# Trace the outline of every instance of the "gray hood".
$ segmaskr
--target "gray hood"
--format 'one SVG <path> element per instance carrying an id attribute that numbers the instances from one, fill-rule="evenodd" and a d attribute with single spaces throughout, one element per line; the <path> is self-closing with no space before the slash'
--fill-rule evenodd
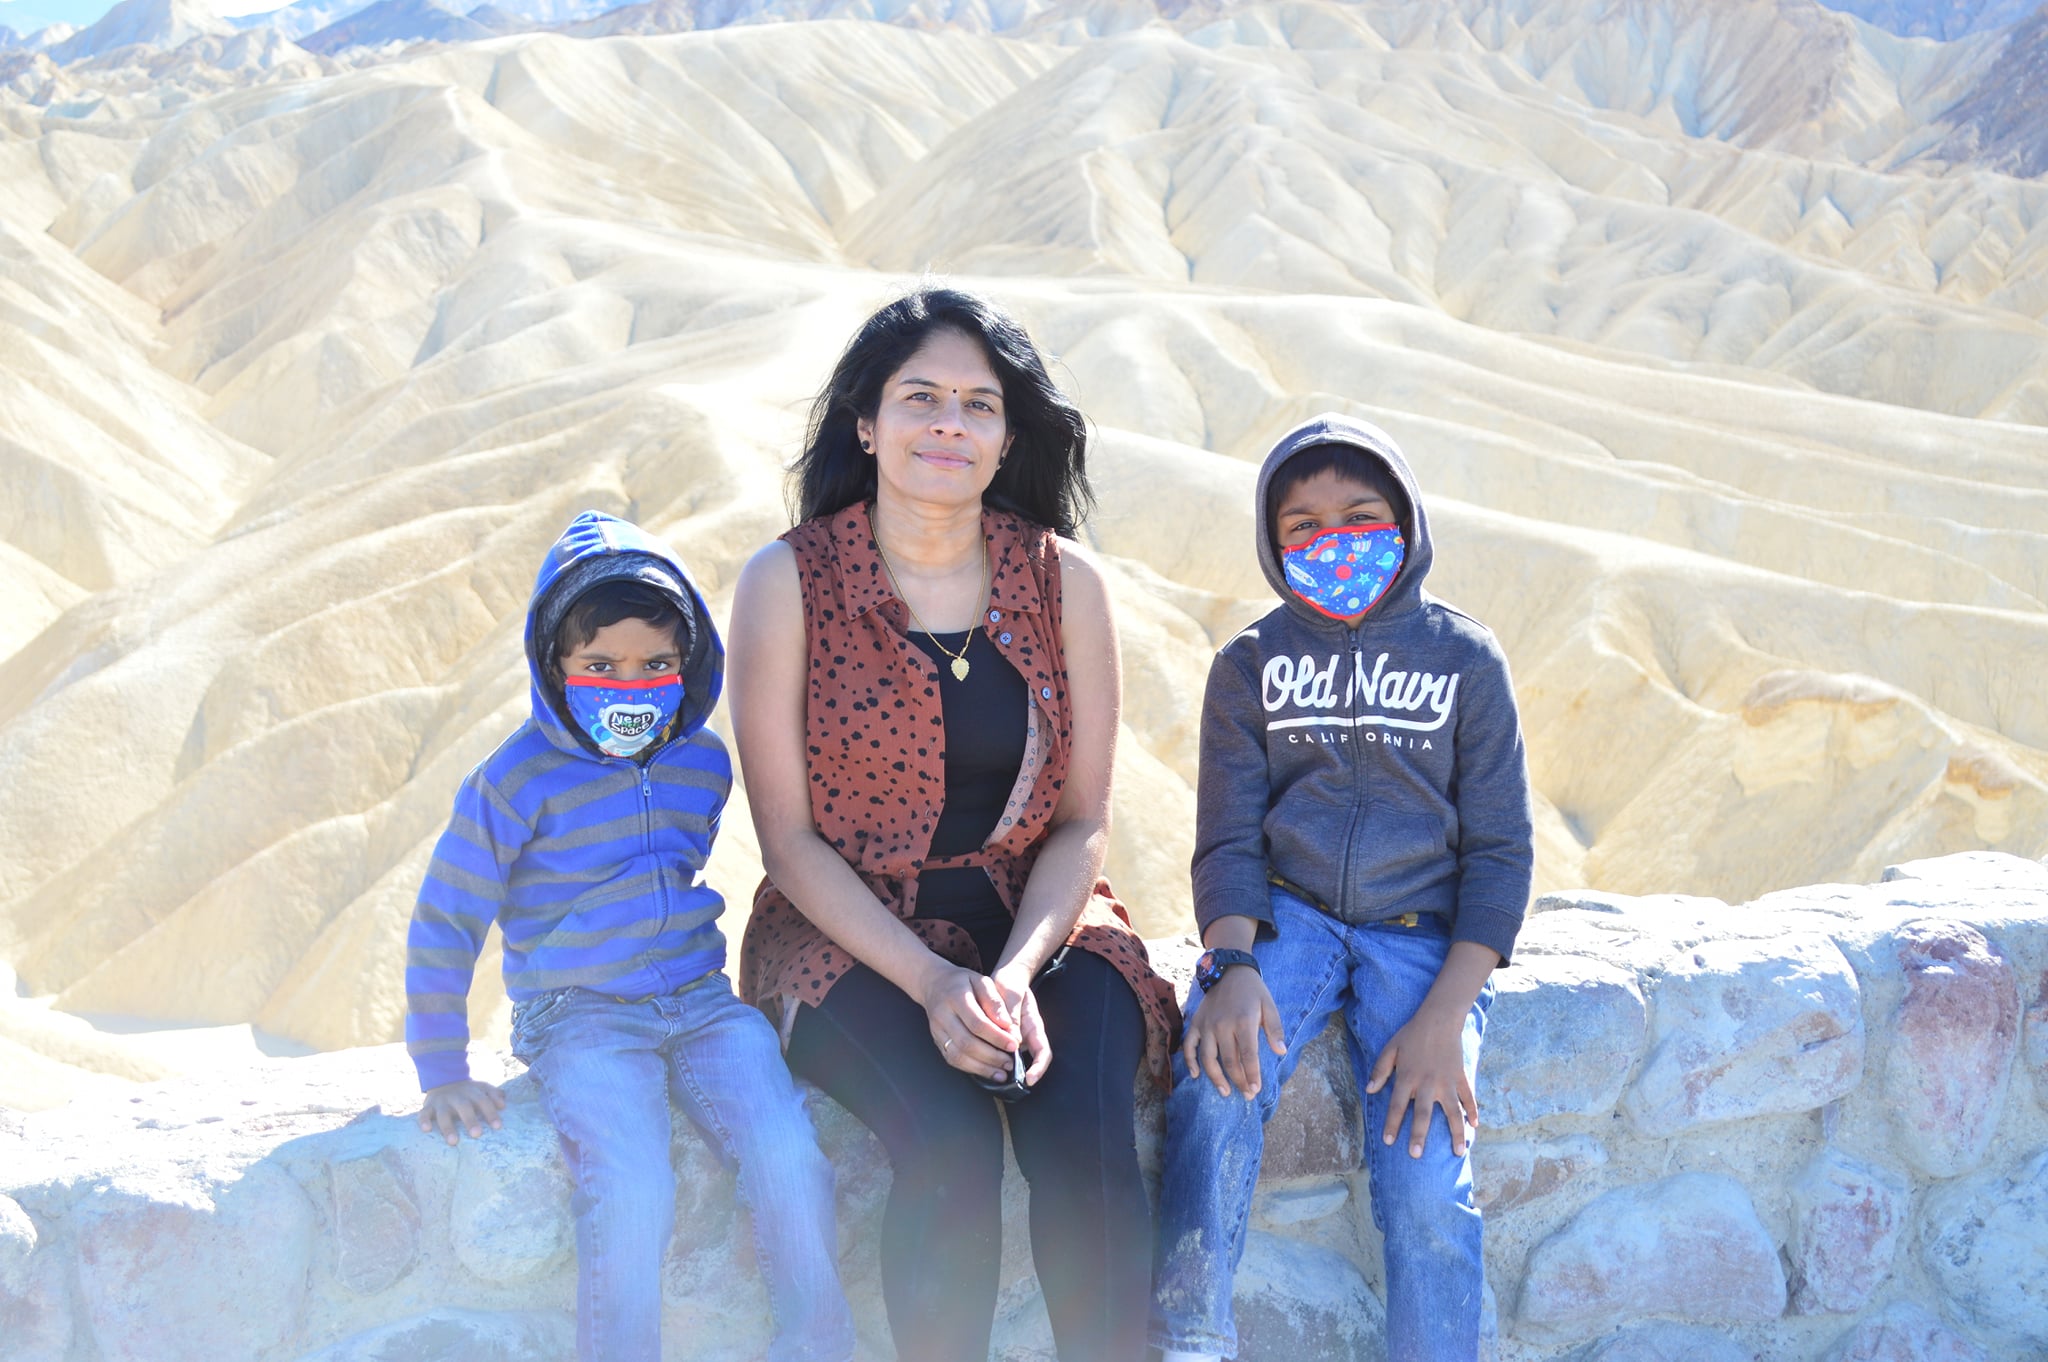
<path id="1" fill-rule="evenodd" d="M 1420 603 L 1422 586 L 1432 563 L 1433 549 L 1420 491 L 1409 465 L 1391 437 L 1374 425 L 1336 413 L 1324 413 L 1293 428 L 1277 442 L 1264 461 L 1257 479 L 1255 502 L 1258 559 L 1268 582 L 1293 614 L 1325 628 L 1334 622 L 1309 607 L 1287 586 L 1272 529 L 1270 494 L 1281 468 L 1297 455 L 1318 445 L 1349 445 L 1376 460 L 1390 472 L 1401 488 L 1407 501 L 1407 515 L 1402 527 L 1406 543 L 1403 567 L 1368 618 L 1378 620 L 1407 613 Z"/>

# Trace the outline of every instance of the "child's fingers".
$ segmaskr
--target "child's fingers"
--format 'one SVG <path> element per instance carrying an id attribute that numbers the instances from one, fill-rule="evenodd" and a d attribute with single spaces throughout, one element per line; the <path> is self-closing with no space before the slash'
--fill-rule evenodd
<path id="1" fill-rule="evenodd" d="M 1230 1084 L 1221 1067 L 1218 1036 L 1212 1031 L 1203 1033 L 1200 1042 L 1201 1071 L 1216 1088 L 1221 1096 L 1231 1096 Z"/>
<path id="2" fill-rule="evenodd" d="M 1394 1080 L 1388 1104 L 1388 1112 L 1383 1132 L 1383 1143 L 1390 1146 L 1396 1142 L 1401 1122 L 1408 1113 L 1411 1106 L 1416 1106 L 1416 1087 L 1405 1076 L 1397 1075 Z"/>
<path id="3" fill-rule="evenodd" d="M 1276 1006 L 1268 992 L 1262 1002 L 1262 1013 L 1261 1020 L 1267 1044 L 1276 1056 L 1284 1056 L 1288 1051 L 1282 1035 L 1281 1019 Z"/>
<path id="4" fill-rule="evenodd" d="M 1432 1113 L 1435 1108 L 1442 1108 L 1450 1136 L 1452 1152 L 1462 1158 L 1467 1152 L 1467 1139 L 1463 1113 L 1455 1093 L 1439 1093 L 1427 1107 L 1419 1108 L 1419 1113 Z M 1411 1156 L 1419 1158 L 1423 1154 L 1429 1122 L 1418 1120 L 1411 1128 Z M 1421 1134 L 1415 1133 L 1416 1126 L 1421 1126 Z"/>
<path id="5" fill-rule="evenodd" d="M 1377 1094 L 1395 1071 L 1397 1060 L 1396 1047 L 1390 1043 L 1379 1054 L 1369 1077 L 1366 1089 L 1368 1094 Z"/>
<path id="6" fill-rule="evenodd" d="M 1247 1018 L 1236 1027 L 1229 1030 L 1230 1046 L 1226 1059 L 1226 1069 L 1237 1089 L 1248 1098 L 1255 1096 L 1260 1088 L 1261 1075 L 1256 1052 L 1256 1018 Z"/>

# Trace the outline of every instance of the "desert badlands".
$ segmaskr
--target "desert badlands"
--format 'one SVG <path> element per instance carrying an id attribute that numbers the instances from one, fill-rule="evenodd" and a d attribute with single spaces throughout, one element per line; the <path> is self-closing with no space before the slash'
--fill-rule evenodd
<path id="1" fill-rule="evenodd" d="M 0 1201 L 0 1358 L 126 1358 L 108 1268 L 79 1267 L 57 1351 L 8 1351 L 7 1316 L 75 1245 L 49 1237 L 85 1167 L 49 1153 L 75 1125 L 168 1078 L 306 1086 L 305 1112 L 405 1102 L 403 1061 L 387 1048 L 245 1069 L 268 1056 L 385 1046 L 400 1033 L 406 914 L 453 787 L 527 704 L 518 622 L 542 548 L 584 506 L 630 515 L 678 544 L 722 612 L 740 563 L 787 524 L 782 476 L 814 391 L 856 319 L 926 273 L 993 292 L 1030 325 L 1093 425 L 1098 511 L 1085 529 L 1117 592 L 1127 686 L 1109 872 L 1151 938 L 1186 932 L 1197 702 L 1213 648 L 1271 603 L 1251 553 L 1253 464 L 1279 430 L 1324 408 L 1362 414 L 1403 441 L 1431 498 L 1440 549 L 1431 588 L 1494 626 L 1514 666 L 1539 801 L 1538 880 L 1562 943 L 1524 972 L 1527 1069 L 1561 1085 L 1503 1124 L 1529 1208 L 1495 1248 L 1504 1357 L 1561 1357 L 1668 1300 L 1655 1280 L 1577 1305 L 1519 1292 L 1605 1194 L 1647 1198 L 1674 1227 L 1734 1215 L 1726 1334 L 1607 1337 L 1600 1358 L 1819 1357 L 1864 1326 L 1923 1349 L 1839 1356 L 2031 1356 L 2048 1345 L 2048 1179 L 2028 1130 L 2048 1102 L 2048 886 L 2048 460 L 2048 12 L 2017 4 L 1856 5 L 1861 18 L 1800 0 L 990 0 L 659 0 L 610 12 L 535 4 L 461 17 L 420 4 L 356 18 L 310 5 L 235 24 L 183 0 L 128 0 L 94 28 L 0 44 L 0 974 L 0 1146 L 19 1133 L 40 1195 Z M 307 1242 L 333 1243 L 351 1195 L 441 1217 L 435 1272 L 468 1271 L 480 1308 L 511 1308 L 529 1271 L 559 1296 L 559 1253 L 449 1245 L 448 1210 L 519 1196 L 420 1171 L 362 1134 L 303 1215 Z M 317 1303 L 212 1355 L 284 1362 L 396 1320 L 443 1286 L 351 1278 L 319 1251 Z M 1332 1253 L 1371 1277 L 1370 1234 L 1328 1153 L 1270 1194 L 1271 1254 Z M 1831 1297 L 1801 1253 L 1800 1215 L 1851 1183 L 1906 1248 Z M 1983 984 L 1981 1065 L 1914 1121 L 1915 1082 L 1954 1035 L 1914 1044 L 1909 1003 L 1935 974 Z M 164 1116 L 203 1164 L 299 1179 L 270 1149 L 323 1123 L 303 1112 L 205 1145 L 195 1117 Z M 709 876 L 741 913 L 760 871 L 740 793 Z M 1727 1000 L 1781 966 L 1818 984 L 1739 1023 Z M 505 1004 L 488 957 L 472 1002 L 480 1035 L 503 1039 Z M 2015 1242 L 2035 1256 L 2001 1288 L 1982 1261 Z M 1800 885 L 1803 916 L 1766 932 L 1756 916 Z M 1990 1231 L 1969 1216 L 2002 1200 L 2033 1208 Z M 1596 1012 L 1619 1030 L 1605 1051 L 1576 1032 Z M 1695 944 L 1785 937 L 1779 956 Z"/>

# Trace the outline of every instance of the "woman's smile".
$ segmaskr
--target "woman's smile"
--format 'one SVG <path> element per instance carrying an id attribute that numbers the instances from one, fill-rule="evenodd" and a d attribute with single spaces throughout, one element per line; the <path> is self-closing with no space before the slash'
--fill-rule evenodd
<path id="1" fill-rule="evenodd" d="M 1002 387 L 980 342 L 949 328 L 936 330 L 884 384 L 875 415 L 858 422 L 859 439 L 876 461 L 877 480 L 909 495 L 979 496 L 993 477 L 1011 442 Z"/>

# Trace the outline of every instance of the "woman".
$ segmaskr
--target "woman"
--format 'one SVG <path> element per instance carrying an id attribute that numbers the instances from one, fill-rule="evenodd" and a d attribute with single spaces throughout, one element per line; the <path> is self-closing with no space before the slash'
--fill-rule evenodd
<path id="1" fill-rule="evenodd" d="M 1021 327 L 984 299 L 951 290 L 923 290 L 881 309 L 856 334 L 816 404 L 807 446 L 794 472 L 800 524 L 749 561 L 736 588 L 730 643 L 734 728 L 766 872 L 743 946 L 741 993 L 782 1021 L 790 1066 L 844 1105 L 880 1136 L 895 1170 L 881 1244 L 885 1305 L 902 1362 L 960 1362 L 987 1357 L 998 1283 L 1003 1128 L 990 1090 L 1022 1078 L 1008 1111 L 1019 1165 L 1030 1184 L 1033 1253 L 1062 1362 L 1136 1362 L 1144 1356 L 1152 1225 L 1133 1146 L 1132 1079 L 1141 1061 L 1162 1084 L 1176 1016 L 1173 998 L 1099 873 L 1108 840 L 1111 772 L 1120 698 L 1116 636 L 1104 580 L 1068 537 L 1088 504 L 1084 426 Z"/>

